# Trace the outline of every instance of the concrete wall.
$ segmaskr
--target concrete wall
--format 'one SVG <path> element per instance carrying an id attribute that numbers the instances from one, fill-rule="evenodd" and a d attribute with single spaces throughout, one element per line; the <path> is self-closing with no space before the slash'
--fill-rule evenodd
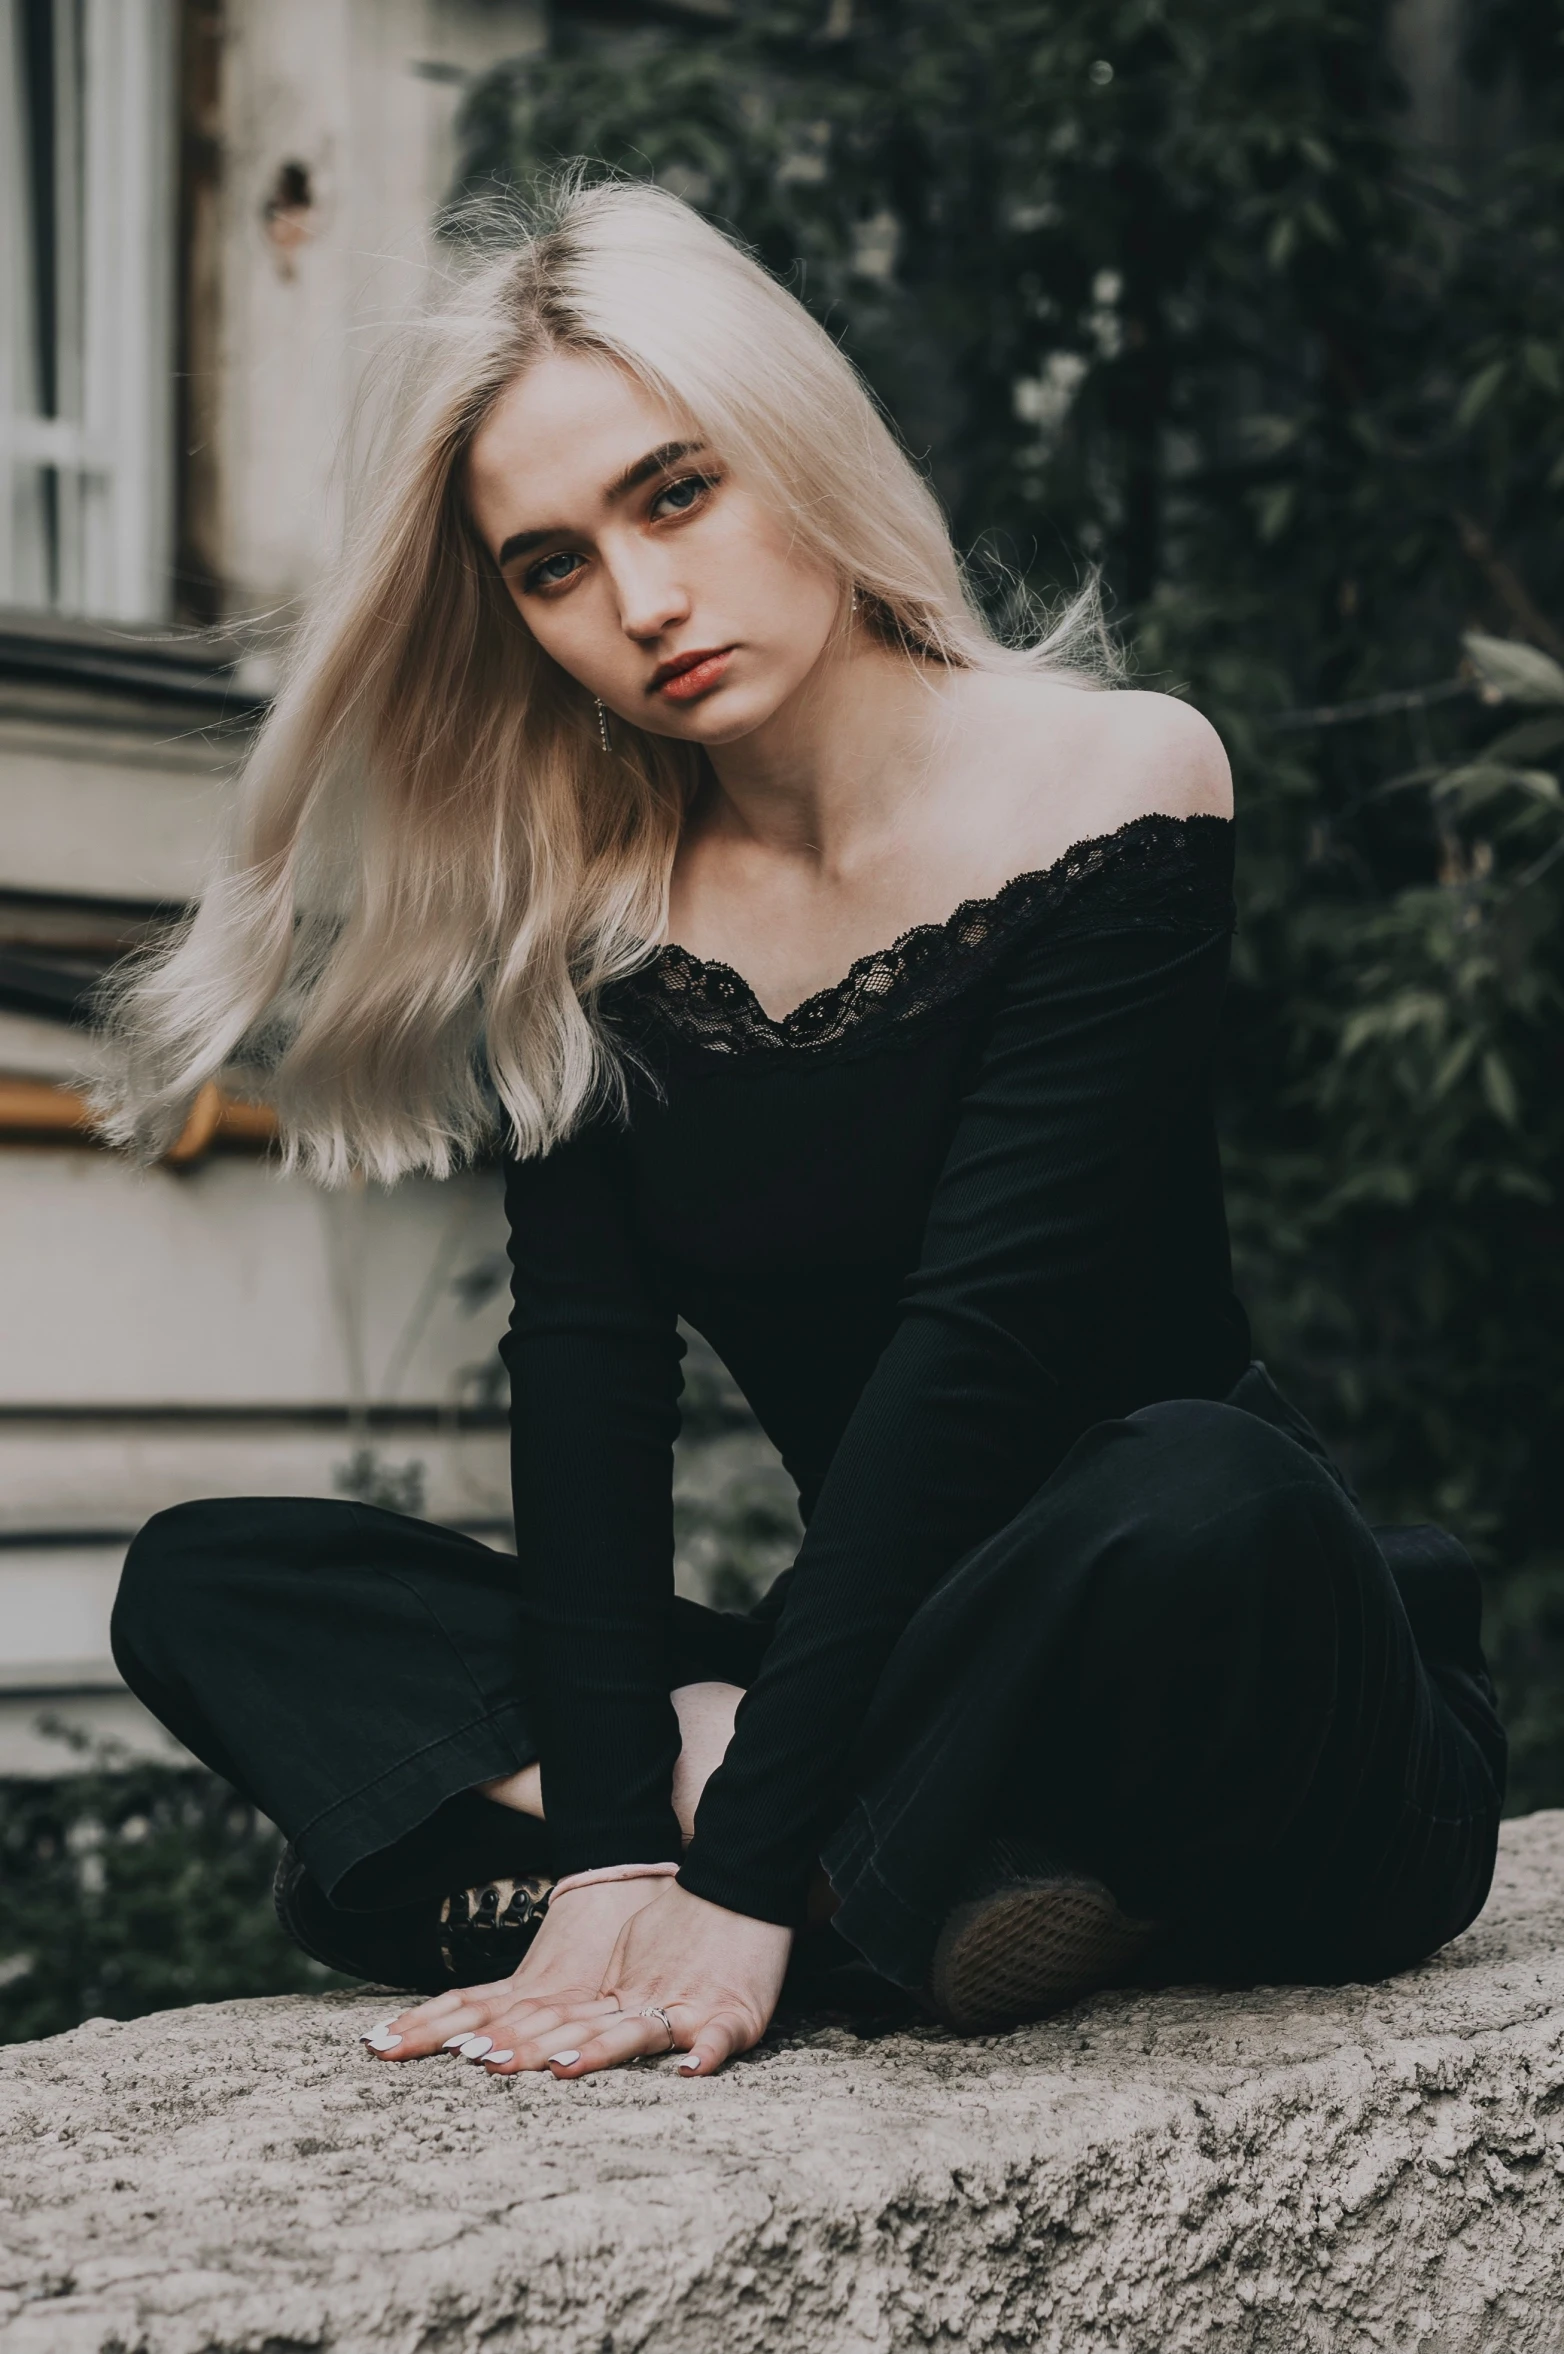
<path id="1" fill-rule="evenodd" d="M 465 77 L 535 44 L 541 33 L 535 0 L 245 0 L 231 8 L 223 68 L 225 147 L 222 247 L 220 542 L 230 611 L 267 611 L 306 592 L 340 529 L 343 487 L 336 456 L 387 330 L 426 304 L 435 260 L 429 220 L 454 180 L 455 119 Z M 310 201 L 277 210 L 290 165 L 301 169 Z"/>
<path id="2" fill-rule="evenodd" d="M 106 2018 L 0 2053 L 0 2354 L 242 2354 L 310 2348 L 348 2354 L 1108 2354 L 1560 2354 L 1564 2221 L 1564 1814 L 1506 1823 L 1491 1906 L 1472 1929 L 1421 1966 L 1380 1984 L 1106 1992 L 1011 2033 L 962 2039 L 929 2024 L 788 2010 L 758 2048 L 711 2079 L 687 2079 L 672 2056 L 568 2083 L 531 2073 L 495 2077 L 450 2053 L 408 2065 L 374 2058 L 358 2040 L 396 2006 L 382 1991 L 199 2005 L 120 2023 Z"/>
<path id="3" fill-rule="evenodd" d="M 94 725 L 58 710 L 0 716 L 0 890 L 26 892 L 69 903 L 112 901 L 177 902 L 196 896 L 220 822 L 235 753 L 204 735 L 192 735 L 174 726 Z"/>

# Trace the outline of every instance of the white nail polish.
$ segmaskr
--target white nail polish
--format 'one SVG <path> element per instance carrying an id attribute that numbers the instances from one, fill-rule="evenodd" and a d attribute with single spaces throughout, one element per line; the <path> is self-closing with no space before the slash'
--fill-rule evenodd
<path id="1" fill-rule="evenodd" d="M 461 2056 L 470 2061 L 475 2061 L 481 2058 L 492 2049 L 492 2039 L 486 2036 L 471 2036 L 461 2047 Z"/>
<path id="2" fill-rule="evenodd" d="M 514 2057 L 514 2051 L 509 2049 L 497 2051 L 491 2050 L 486 2056 L 486 2066 L 494 2066 L 511 2061 Z"/>
<path id="3" fill-rule="evenodd" d="M 404 2039 L 399 2035 L 385 2035 L 381 2034 L 367 2039 L 371 2049 L 381 2053 L 396 2049 Z"/>
<path id="4" fill-rule="evenodd" d="M 446 2039 L 440 2048 L 444 2051 L 459 2049 L 468 2039 L 471 2031 L 463 2031 Z"/>
<path id="5" fill-rule="evenodd" d="M 581 2054 L 576 2050 L 568 2050 L 549 2056 L 549 2064 L 557 2066 L 570 2066 L 579 2060 Z"/>
<path id="6" fill-rule="evenodd" d="M 678 2064 L 678 2072 L 690 2074 L 698 2073 L 700 2065 L 699 2059 L 683 2059 Z"/>

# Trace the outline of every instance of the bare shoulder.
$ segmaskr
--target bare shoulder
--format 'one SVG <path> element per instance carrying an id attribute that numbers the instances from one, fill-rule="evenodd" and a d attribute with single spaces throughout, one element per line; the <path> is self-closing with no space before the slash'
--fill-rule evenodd
<path id="1" fill-rule="evenodd" d="M 1075 840 L 1102 835 L 1143 814 L 1232 816 L 1233 801 L 1230 768 L 1218 733 L 1195 708 L 1166 694 L 1128 689 L 1099 689 L 1060 678 L 987 676 L 972 682 L 972 731 L 981 769 L 995 800 L 994 815 L 1013 844 L 1052 856 Z"/>
<path id="2" fill-rule="evenodd" d="M 1094 709 L 1086 724 L 1094 729 L 1102 765 L 1098 777 L 1099 790 L 1121 804 L 1123 818 L 1150 813 L 1231 817 L 1233 809 L 1232 777 L 1226 754 L 1216 729 L 1194 707 L 1167 694 L 1122 688 L 1093 695 Z"/>
<path id="3" fill-rule="evenodd" d="M 1190 705 L 1156 692 L 1100 689 L 1058 676 L 970 675 L 953 707 L 958 749 L 944 803 L 947 835 L 939 847 L 945 868 L 965 873 L 970 891 L 990 890 L 1015 873 L 1050 866 L 1075 844 L 1101 838 L 1137 818 L 1152 815 L 1231 817 L 1233 805 L 1230 769 L 1217 731 Z"/>

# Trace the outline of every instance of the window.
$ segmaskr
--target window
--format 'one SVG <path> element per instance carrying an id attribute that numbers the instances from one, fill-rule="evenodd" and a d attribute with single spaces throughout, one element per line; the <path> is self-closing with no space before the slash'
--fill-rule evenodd
<path id="1" fill-rule="evenodd" d="M 173 0 L 0 0 L 0 603 L 127 621 L 155 620 L 166 610 L 171 562 L 173 311 L 175 212 Z"/>

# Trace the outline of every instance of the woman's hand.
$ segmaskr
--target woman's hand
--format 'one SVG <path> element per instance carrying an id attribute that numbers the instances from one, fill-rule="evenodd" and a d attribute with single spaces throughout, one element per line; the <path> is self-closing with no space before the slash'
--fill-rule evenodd
<path id="1" fill-rule="evenodd" d="M 573 2078 L 636 2058 L 659 2056 L 671 2047 L 660 2018 L 642 2015 L 655 2008 L 666 2014 L 676 2047 L 688 2054 L 679 2066 L 689 2074 L 708 2074 L 762 2038 L 774 2011 L 791 1951 L 792 1930 L 725 1910 L 664 1879 L 648 1883 L 657 1893 L 625 1922 L 601 1984 L 602 1997 L 569 2010 L 562 2002 L 551 2005 L 549 2024 L 520 2010 L 499 2012 L 481 2030 L 495 2039 L 482 2064 L 501 2075 L 550 2066 L 557 2078 Z M 590 1891 L 568 1893 L 560 1909 L 579 1903 Z"/>
<path id="2" fill-rule="evenodd" d="M 670 1884 L 662 1878 L 603 1883 L 574 1891 L 548 1910 L 522 1963 L 510 1977 L 494 1983 L 452 1990 L 388 2019 L 371 2047 L 382 2059 L 417 2059 L 464 2041 L 488 2039 L 483 2051 L 463 2054 L 475 2058 L 518 2049 L 520 2039 L 556 2050 L 563 2048 L 559 2025 L 617 2015 L 618 2003 L 603 1993 L 621 1936 L 631 1918 Z"/>
<path id="3" fill-rule="evenodd" d="M 386 2020 L 369 2045 L 379 2058 L 417 2059 L 450 2047 L 502 2074 L 542 2068 L 568 2049 L 574 2057 L 555 2066 L 556 2076 L 572 2075 L 670 2048 L 661 2021 L 638 2015 L 653 2006 L 667 2011 L 689 2073 L 706 2073 L 759 2039 L 771 2019 L 791 1949 L 792 1933 L 691 1897 L 663 1876 L 570 1889 L 548 1912 L 523 1963 L 509 1979 L 447 1993 Z M 712 1680 L 678 1688 L 671 1694 L 682 1734 L 671 1796 L 687 1843 L 706 1782 L 726 1753 L 742 1688 Z M 482 1787 L 488 1797 L 542 1819 L 541 1777 L 535 1765 Z M 640 1912 L 662 1908 L 659 1940 L 628 1949 L 625 1935 Z M 660 1985 L 683 1990 L 667 1996 L 643 1989 Z"/>

